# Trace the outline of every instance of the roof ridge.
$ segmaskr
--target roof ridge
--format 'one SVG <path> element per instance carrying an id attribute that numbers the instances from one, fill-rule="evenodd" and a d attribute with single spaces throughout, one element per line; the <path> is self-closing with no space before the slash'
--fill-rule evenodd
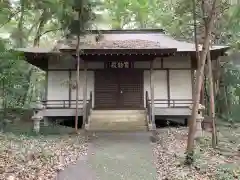
<path id="1" fill-rule="evenodd" d="M 145 28 L 141 29 L 109 29 L 93 30 L 86 30 L 86 32 L 99 33 L 109 34 L 116 33 L 161 33 L 165 34 L 167 32 L 163 29 L 157 28 L 152 29 L 148 28 L 143 29 Z"/>

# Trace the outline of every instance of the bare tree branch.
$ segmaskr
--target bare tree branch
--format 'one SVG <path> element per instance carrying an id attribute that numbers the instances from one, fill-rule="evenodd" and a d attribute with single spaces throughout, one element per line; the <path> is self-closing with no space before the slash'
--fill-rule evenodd
<path id="1" fill-rule="evenodd" d="M 62 30 L 62 28 L 56 28 L 58 29 L 53 29 L 47 30 L 38 36 L 40 36 L 40 37 L 48 33 Z"/>
<path id="2" fill-rule="evenodd" d="M 15 17 L 18 13 L 22 12 L 19 10 L 16 12 L 11 14 L 6 22 L 3 23 L 0 27 L 1 29 L 3 27 L 11 21 L 13 17 Z"/>

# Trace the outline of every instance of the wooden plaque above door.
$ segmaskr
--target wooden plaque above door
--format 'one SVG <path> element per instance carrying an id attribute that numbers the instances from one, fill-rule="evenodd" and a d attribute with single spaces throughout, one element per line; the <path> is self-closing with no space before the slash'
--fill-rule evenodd
<path id="1" fill-rule="evenodd" d="M 109 62 L 105 62 L 104 67 L 108 69 L 125 69 L 134 68 L 134 63 L 129 61 L 107 61 Z"/>

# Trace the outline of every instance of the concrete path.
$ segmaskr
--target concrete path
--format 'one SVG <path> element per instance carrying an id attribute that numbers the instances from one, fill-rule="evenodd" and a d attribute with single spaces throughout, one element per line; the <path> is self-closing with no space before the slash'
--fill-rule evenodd
<path id="1" fill-rule="evenodd" d="M 79 160 L 77 164 L 69 167 L 65 170 L 60 173 L 57 179 L 60 180 L 156 180 L 156 168 L 155 168 L 152 150 L 152 146 L 150 142 L 150 133 L 148 132 L 126 133 L 128 132 L 120 133 L 115 132 L 113 133 L 101 133 L 99 132 L 90 138 L 88 156 Z"/>

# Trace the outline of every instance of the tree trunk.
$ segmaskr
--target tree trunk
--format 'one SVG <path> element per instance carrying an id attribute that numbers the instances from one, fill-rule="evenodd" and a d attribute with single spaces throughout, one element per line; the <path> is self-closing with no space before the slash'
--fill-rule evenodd
<path id="1" fill-rule="evenodd" d="M 23 20 L 24 15 L 25 5 L 25 1 L 23 0 L 21 0 L 20 3 L 21 4 L 20 11 L 21 12 L 19 21 L 18 22 L 18 31 L 17 35 L 18 33 L 17 37 L 18 35 L 17 40 L 17 47 L 23 47 L 23 36 L 24 38 L 23 33 L 23 22 L 24 18 Z"/>
<path id="2" fill-rule="evenodd" d="M 195 0 L 192 0 L 193 12 L 192 11 L 193 15 L 193 19 L 194 31 L 194 38 L 195 44 L 196 54 L 195 54 L 197 62 L 197 69 L 201 68 L 200 67 L 200 62 L 199 47 L 198 39 L 197 34 L 197 24 L 196 9 L 196 4 Z M 194 92 L 196 92 L 195 88 L 196 86 L 196 80 L 194 80 L 193 91 Z M 193 93 L 193 94 L 192 98 L 195 99 L 196 93 Z M 190 125 L 190 119 L 188 119 L 188 128 Z"/>
<path id="3" fill-rule="evenodd" d="M 85 60 L 84 63 L 84 76 L 83 80 L 84 78 L 83 89 L 83 126 L 85 129 L 85 124 L 86 122 L 88 117 L 87 116 L 86 112 L 87 108 L 86 110 L 87 106 L 86 108 L 87 104 L 87 64 Z"/>
<path id="4" fill-rule="evenodd" d="M 207 55 L 208 71 L 209 88 L 210 96 L 210 114 L 209 112 L 212 122 L 212 147 L 215 148 L 216 148 L 216 143 L 217 145 L 216 138 L 217 140 L 216 136 L 216 132 L 215 115 L 215 101 L 214 96 L 213 81 L 212 68 L 212 64 L 211 60 L 210 51 Z"/>
<path id="5" fill-rule="evenodd" d="M 80 51 L 80 36 L 78 36 L 77 39 L 77 47 L 76 52 L 77 62 L 77 66 L 76 81 L 76 108 L 75 123 L 75 132 L 78 133 L 78 121 L 79 111 L 78 107 L 79 95 L 79 82 L 80 84 L 79 80 L 80 72 L 79 74 L 80 66 L 80 53 L 79 55 Z"/>
<path id="6" fill-rule="evenodd" d="M 210 97 L 206 94 L 208 96 L 207 99 L 207 100 L 211 100 L 205 103 L 207 106 L 209 103 L 209 108 L 206 109 L 208 110 L 207 112 L 210 117 L 212 121 L 212 147 L 215 148 L 216 148 L 216 143 L 217 145 L 216 138 L 216 132 L 215 115 L 215 101 L 214 96 L 213 79 L 212 64 L 211 59 L 211 55 L 209 50 L 208 48 L 207 59 L 208 69 L 208 73 L 209 89 Z M 207 17 L 207 13 L 209 10 L 209 4 L 204 1 L 202 1 L 202 11 L 205 18 L 203 19 L 204 21 L 205 31 L 205 33 L 208 27 Z M 207 89 L 206 92 L 207 93 Z M 205 82 L 206 84 L 206 81 Z M 205 86 L 206 88 L 206 85 Z"/>
<path id="7" fill-rule="evenodd" d="M 48 13 L 46 9 L 44 9 L 43 14 L 42 12 L 41 16 L 39 20 L 39 23 L 35 38 L 34 39 L 34 46 L 39 46 L 41 35 L 43 29 L 46 22 L 48 18 L 49 13 Z"/>
<path id="8" fill-rule="evenodd" d="M 208 28 L 206 30 L 206 36 L 205 36 L 203 45 L 202 50 L 200 54 L 200 67 L 197 72 L 197 77 L 195 91 L 196 96 L 194 97 L 194 101 L 192 111 L 192 115 L 191 117 L 189 131 L 187 145 L 187 150 L 186 163 L 188 164 L 192 164 L 194 159 L 193 160 L 194 146 L 194 138 L 196 127 L 196 118 L 198 114 L 199 103 L 200 99 L 200 94 L 202 86 L 203 80 L 204 68 L 206 61 L 206 57 L 209 49 L 211 34 L 213 28 L 215 12 L 216 10 L 216 0 L 214 0 L 212 7 L 210 19 L 208 24 Z"/>
<path id="9" fill-rule="evenodd" d="M 197 36 L 197 24 L 196 9 L 196 4 L 195 0 L 193 0 L 193 19 L 194 23 L 193 21 L 194 25 L 194 38 L 195 44 L 196 54 L 197 64 L 197 68 L 201 67 L 200 66 L 200 61 L 199 48 L 199 44 Z"/>
<path id="10" fill-rule="evenodd" d="M 79 85 L 80 81 L 79 78 L 80 74 L 79 76 L 80 72 L 79 74 L 80 66 L 80 29 L 79 29 L 77 37 L 77 45 L 76 49 L 77 65 L 76 81 L 76 108 L 75 123 L 75 132 L 78 133 L 78 124 L 79 108 L 78 110 L 79 106 L 78 108 L 79 94 Z M 78 19 L 80 24 L 80 18 L 81 14 L 80 13 L 82 12 L 78 12 Z"/>

